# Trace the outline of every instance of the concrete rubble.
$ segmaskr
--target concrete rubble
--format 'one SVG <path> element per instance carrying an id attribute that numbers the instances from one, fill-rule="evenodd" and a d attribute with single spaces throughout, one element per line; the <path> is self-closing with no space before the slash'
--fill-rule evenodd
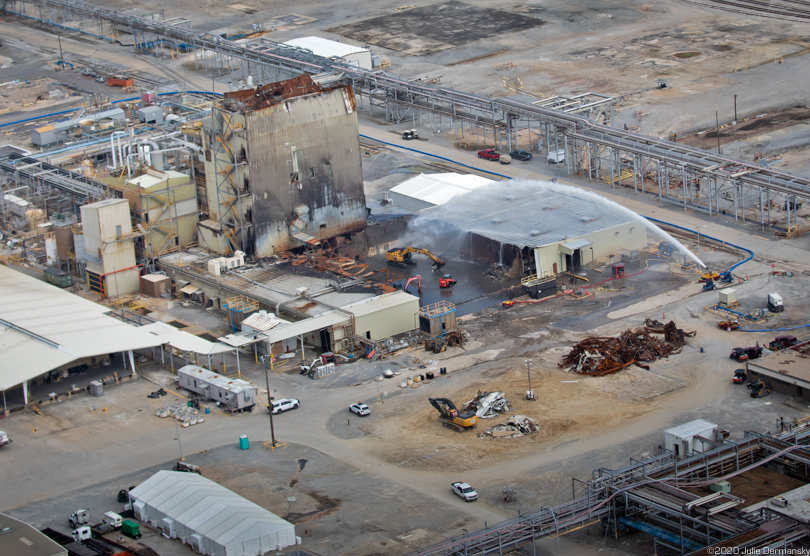
<path id="1" fill-rule="evenodd" d="M 503 392 L 487 392 L 479 391 L 473 399 L 465 403 L 463 407 L 464 411 L 475 411 L 478 418 L 482 419 L 495 418 L 501 413 L 509 411 L 509 403 Z"/>
<path id="2" fill-rule="evenodd" d="M 536 421 L 524 415 L 516 415 L 509 418 L 505 423 L 499 424 L 479 434 L 478 437 L 505 438 L 516 438 L 524 435 L 534 433 L 538 431 L 539 427 Z"/>

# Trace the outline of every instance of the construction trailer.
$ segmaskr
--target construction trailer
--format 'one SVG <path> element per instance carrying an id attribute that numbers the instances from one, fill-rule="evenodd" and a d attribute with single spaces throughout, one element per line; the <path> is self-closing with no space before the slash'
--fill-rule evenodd
<path id="1" fill-rule="evenodd" d="M 201 396 L 208 400 L 216 402 L 219 406 L 230 412 L 239 412 L 250 411 L 255 406 L 258 389 L 245 380 L 229 378 L 195 365 L 187 365 L 178 370 L 179 385 L 183 388 Z"/>
<path id="2" fill-rule="evenodd" d="M 703 452 L 712 447 L 716 441 L 718 427 L 717 425 L 701 419 L 692 421 L 664 431 L 665 440 L 664 447 L 673 452 L 679 457 L 687 457 L 692 456 L 695 451 L 699 452 Z"/>

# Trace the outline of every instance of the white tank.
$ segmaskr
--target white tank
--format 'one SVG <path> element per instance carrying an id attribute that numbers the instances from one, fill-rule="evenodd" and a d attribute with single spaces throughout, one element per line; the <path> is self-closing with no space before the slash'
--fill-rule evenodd
<path id="1" fill-rule="evenodd" d="M 48 233 L 45 237 L 46 264 L 50 266 L 59 266 L 59 260 L 56 237 L 54 233 Z"/>

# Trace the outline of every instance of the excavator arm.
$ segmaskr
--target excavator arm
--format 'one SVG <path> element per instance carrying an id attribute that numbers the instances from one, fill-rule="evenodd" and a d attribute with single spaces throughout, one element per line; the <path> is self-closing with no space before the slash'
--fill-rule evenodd
<path id="1" fill-rule="evenodd" d="M 391 262 L 402 263 L 410 263 L 412 254 L 415 253 L 424 255 L 431 259 L 438 268 L 444 265 L 445 261 L 430 252 L 427 249 L 411 247 L 389 249 L 386 253 L 386 260 Z"/>

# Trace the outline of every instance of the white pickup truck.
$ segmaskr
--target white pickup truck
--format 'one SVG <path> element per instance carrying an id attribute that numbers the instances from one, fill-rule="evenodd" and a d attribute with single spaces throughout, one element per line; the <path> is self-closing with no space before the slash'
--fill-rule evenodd
<path id="1" fill-rule="evenodd" d="M 451 484 L 452 491 L 466 501 L 469 502 L 476 501 L 478 496 L 476 491 L 469 484 L 462 482 L 455 482 Z"/>

